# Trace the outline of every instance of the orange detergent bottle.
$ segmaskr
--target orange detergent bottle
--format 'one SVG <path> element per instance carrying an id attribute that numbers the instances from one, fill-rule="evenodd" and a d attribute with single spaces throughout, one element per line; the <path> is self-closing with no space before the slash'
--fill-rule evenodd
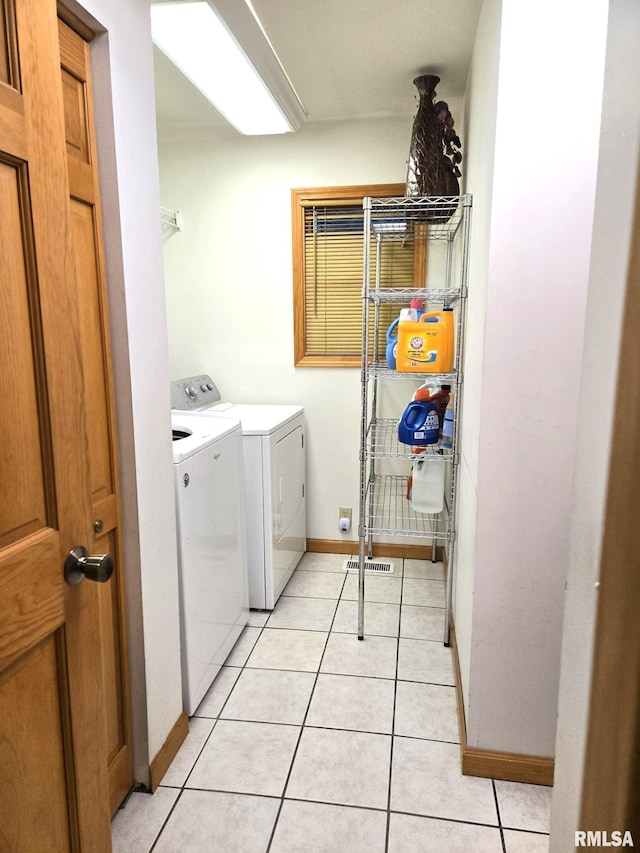
<path id="1" fill-rule="evenodd" d="M 399 372 L 446 373 L 452 371 L 454 358 L 454 317 L 452 308 L 446 308 L 442 311 L 423 313 L 417 321 L 405 321 L 401 319 L 398 325 L 398 338 L 396 354 L 396 367 Z"/>

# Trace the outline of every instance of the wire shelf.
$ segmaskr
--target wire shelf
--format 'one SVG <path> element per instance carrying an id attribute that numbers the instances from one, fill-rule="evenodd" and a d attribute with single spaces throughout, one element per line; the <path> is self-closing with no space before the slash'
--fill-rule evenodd
<path id="1" fill-rule="evenodd" d="M 439 515 L 424 514 L 415 511 L 406 496 L 408 477 L 399 475 L 378 475 L 370 482 L 366 498 L 366 535 L 411 536 L 429 539 L 449 540 L 452 536 L 446 507 Z"/>
<path id="2" fill-rule="evenodd" d="M 449 305 L 466 296 L 466 288 L 464 292 L 459 288 L 423 288 L 419 289 L 413 288 L 404 288 L 370 287 L 367 296 L 371 301 L 381 303 L 408 303 L 414 299 L 420 299 L 425 302 Z"/>
<path id="3" fill-rule="evenodd" d="M 455 371 L 448 373 L 404 372 L 388 367 L 386 361 L 370 361 L 367 367 L 369 378 L 394 379 L 400 378 L 422 380 L 423 382 L 432 381 L 452 385 L 461 383 L 462 376 L 460 372 Z"/>
<path id="4" fill-rule="evenodd" d="M 398 421 L 393 419 L 377 419 L 369 424 L 367 439 L 367 451 L 372 458 L 400 459 L 414 460 L 417 454 L 413 453 L 413 446 L 402 443 L 398 439 Z M 453 456 L 451 449 L 442 449 L 439 442 L 425 447 L 421 446 L 428 456 L 437 456 L 446 460 L 451 460 Z"/>
<path id="5" fill-rule="evenodd" d="M 364 203 L 371 203 L 371 232 L 373 236 L 388 240 L 402 241 L 407 239 L 424 241 L 443 240 L 453 240 L 462 222 L 464 208 L 471 205 L 471 195 L 456 196 L 402 197 L 365 199 Z"/>

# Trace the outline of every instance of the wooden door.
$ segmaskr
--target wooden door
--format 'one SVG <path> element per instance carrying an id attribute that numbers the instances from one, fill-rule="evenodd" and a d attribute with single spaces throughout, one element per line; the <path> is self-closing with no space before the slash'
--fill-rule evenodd
<path id="1" fill-rule="evenodd" d="M 92 553 L 112 553 L 116 568 L 110 581 L 97 589 L 107 725 L 107 760 L 109 775 L 111 814 L 115 812 L 133 784 L 123 572 L 119 517 L 119 486 L 106 285 L 102 243 L 102 227 L 93 115 L 89 43 L 60 20 L 58 25 L 71 217 L 71 230 L 77 289 L 76 295 L 80 318 L 79 342 L 84 373 L 84 413 L 89 455 L 89 486 L 93 540 L 86 545 Z"/>
<path id="2" fill-rule="evenodd" d="M 107 851 L 111 849 L 108 759 L 112 735 L 107 732 L 104 685 L 110 678 L 105 625 L 115 623 L 113 584 L 102 586 L 88 580 L 74 586 L 64 583 L 63 566 L 69 550 L 80 545 L 101 551 L 114 547 L 117 512 L 108 501 L 116 485 L 97 472 L 95 460 L 94 383 L 105 384 L 105 336 L 98 328 L 102 360 L 97 366 L 87 339 L 87 300 L 80 283 L 87 270 L 76 264 L 80 227 L 75 203 L 70 203 L 64 106 L 55 0 L 4 0 L 0 5 L 0 663 L 0 850 L 5 851 Z M 103 513 L 107 534 L 100 540 L 93 537 L 97 510 Z"/>

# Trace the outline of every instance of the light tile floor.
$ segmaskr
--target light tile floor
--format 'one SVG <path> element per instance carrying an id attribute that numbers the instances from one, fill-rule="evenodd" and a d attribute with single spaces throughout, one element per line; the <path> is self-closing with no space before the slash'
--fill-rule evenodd
<path id="1" fill-rule="evenodd" d="M 343 572 L 344 555 L 305 554 L 272 614 L 256 611 L 190 723 L 190 733 L 155 794 L 134 793 L 112 821 L 114 853 L 343 853 L 547 853 L 551 790 L 543 787 L 461 776 L 454 675 L 450 650 L 444 647 L 444 581 L 442 564 L 413 560 L 396 560 L 394 576 L 366 575 L 365 641 L 357 641 L 356 575 Z"/>

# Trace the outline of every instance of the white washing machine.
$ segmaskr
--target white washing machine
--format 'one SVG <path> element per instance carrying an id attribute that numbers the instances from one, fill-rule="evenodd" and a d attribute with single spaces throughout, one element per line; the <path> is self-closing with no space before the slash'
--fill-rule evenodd
<path id="1" fill-rule="evenodd" d="M 229 418 L 208 419 L 177 411 L 172 413 L 173 461 L 177 514 L 183 698 L 185 712 L 189 715 L 194 713 L 248 621 L 248 578 L 245 542 L 242 484 L 242 435 L 239 421 Z"/>
<path id="2" fill-rule="evenodd" d="M 272 609 L 306 549 L 305 446 L 304 408 L 296 405 L 246 404 L 224 403 L 210 375 L 199 375 L 172 381 L 171 386 L 171 405 L 174 410 L 185 410 L 209 417 L 232 417 L 241 420 L 243 438 L 244 480 L 250 608 Z"/>

